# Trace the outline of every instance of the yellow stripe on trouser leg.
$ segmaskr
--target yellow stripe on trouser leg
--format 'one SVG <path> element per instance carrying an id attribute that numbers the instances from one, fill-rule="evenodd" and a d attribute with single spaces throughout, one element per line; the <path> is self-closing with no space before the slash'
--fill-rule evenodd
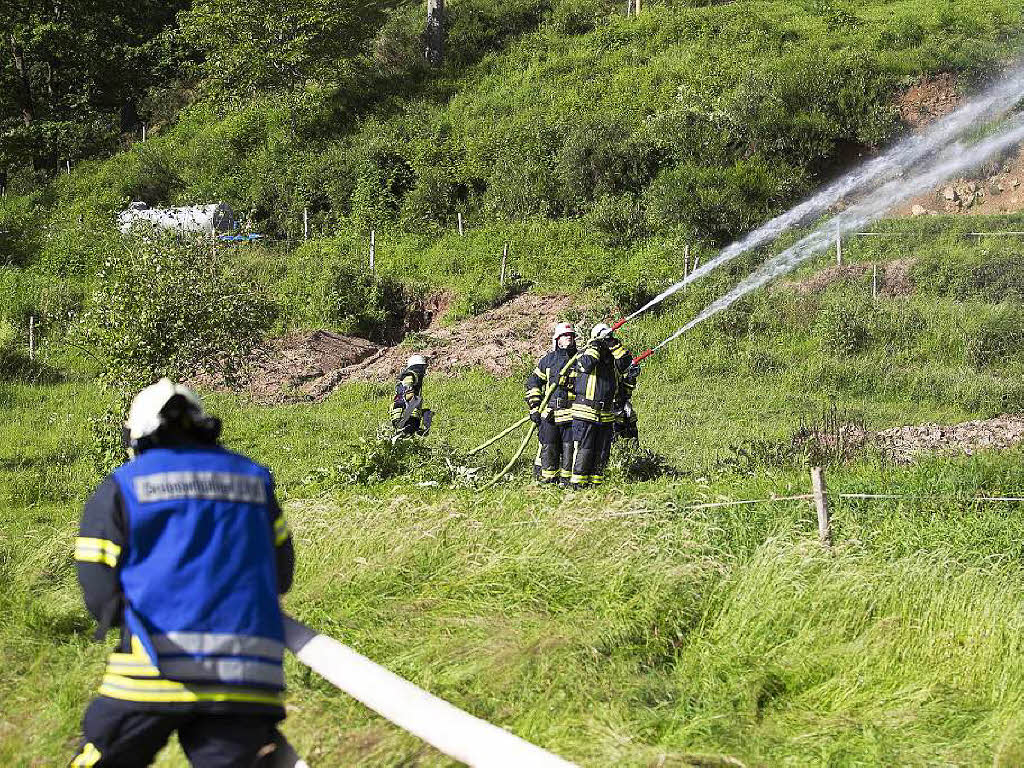
<path id="1" fill-rule="evenodd" d="M 577 474 L 575 472 L 576 459 L 579 451 L 579 441 L 574 441 L 573 445 L 574 445 L 572 465 L 573 469 L 570 474 L 570 484 L 581 484 L 585 482 L 585 476 Z"/>
<path id="2" fill-rule="evenodd" d="M 91 741 L 84 745 L 81 752 L 76 756 L 71 764 L 73 768 L 87 767 L 96 765 L 102 756 L 100 752 Z"/>

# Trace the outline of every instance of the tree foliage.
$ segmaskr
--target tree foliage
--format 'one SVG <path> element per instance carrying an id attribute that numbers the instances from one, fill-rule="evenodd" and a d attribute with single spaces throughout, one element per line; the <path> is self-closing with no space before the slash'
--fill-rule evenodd
<path id="1" fill-rule="evenodd" d="M 31 162 L 36 170 L 53 168 L 67 160 L 75 160 L 114 148 L 119 131 L 135 129 L 139 122 L 139 104 L 147 88 L 167 76 L 174 59 L 169 42 L 162 35 L 185 0 L 132 0 L 0 0 L 0 177 L 11 167 Z"/>
<path id="2" fill-rule="evenodd" d="M 179 15 L 181 36 L 201 55 L 200 71 L 208 88 L 220 96 L 250 99 L 265 89 L 293 89 L 312 83 L 323 85 L 335 84 L 348 74 L 350 58 L 382 19 L 380 8 L 373 0 L 364 0 L 359 5 L 325 0 L 197 0 Z"/>

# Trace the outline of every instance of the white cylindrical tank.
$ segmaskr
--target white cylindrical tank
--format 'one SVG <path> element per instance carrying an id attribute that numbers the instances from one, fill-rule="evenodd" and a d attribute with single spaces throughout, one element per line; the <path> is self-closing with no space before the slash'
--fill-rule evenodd
<path id="1" fill-rule="evenodd" d="M 192 206 L 169 208 L 150 208 L 143 202 L 133 202 L 129 208 L 118 215 L 118 227 L 124 234 L 135 228 L 150 227 L 155 230 L 213 235 L 218 233 L 230 231 L 235 228 L 235 218 L 233 210 L 224 202 L 200 206 Z"/>

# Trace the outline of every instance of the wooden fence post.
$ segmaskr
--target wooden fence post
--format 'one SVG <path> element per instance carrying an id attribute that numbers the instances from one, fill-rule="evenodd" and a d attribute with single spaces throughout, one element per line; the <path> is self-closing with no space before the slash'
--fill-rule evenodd
<path id="1" fill-rule="evenodd" d="M 308 208 L 304 206 L 303 215 L 303 232 L 304 240 L 308 240 Z"/>
<path id="2" fill-rule="evenodd" d="M 837 265 L 842 265 L 842 239 L 841 234 L 837 234 L 836 239 L 836 261 Z"/>
<path id="3" fill-rule="evenodd" d="M 34 361 L 34 329 L 35 323 L 34 316 L 30 314 L 29 323 L 29 356 L 31 361 Z"/>
<path id="4" fill-rule="evenodd" d="M 145 123 L 143 123 L 142 128 L 142 142 L 146 142 L 147 138 L 147 127 Z"/>
<path id="5" fill-rule="evenodd" d="M 464 235 L 463 218 L 461 212 L 457 212 L 457 230 L 459 235 L 462 236 Z"/>
<path id="6" fill-rule="evenodd" d="M 375 230 L 371 230 L 370 236 L 369 253 L 369 268 L 371 273 L 375 273 Z"/>
<path id="7" fill-rule="evenodd" d="M 812 467 L 811 473 L 812 486 L 818 521 L 819 541 L 824 548 L 832 548 L 830 517 L 827 490 L 822 467 Z"/>
<path id="8" fill-rule="evenodd" d="M 878 276 L 877 263 L 873 267 L 872 292 L 872 296 L 873 300 L 877 299 L 878 291 Z"/>
<path id="9" fill-rule="evenodd" d="M 690 247 L 688 243 L 684 245 L 684 278 L 687 277 L 690 271 L 689 266 L 690 251 Z"/>
<path id="10" fill-rule="evenodd" d="M 508 251 L 510 245 L 506 242 L 503 247 L 500 276 L 500 283 L 503 288 L 505 284 Z"/>
<path id="11" fill-rule="evenodd" d="M 691 273 L 696 271 L 699 267 L 700 256 L 695 254 L 693 261 L 692 267 L 691 269 Z"/>

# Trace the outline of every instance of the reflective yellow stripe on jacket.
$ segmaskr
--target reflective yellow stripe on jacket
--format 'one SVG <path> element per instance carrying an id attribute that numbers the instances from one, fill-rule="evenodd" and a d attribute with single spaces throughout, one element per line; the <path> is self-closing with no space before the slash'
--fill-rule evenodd
<path id="1" fill-rule="evenodd" d="M 283 514 L 280 514 L 274 522 L 274 526 L 275 546 L 279 546 L 285 543 L 291 533 Z"/>
<path id="2" fill-rule="evenodd" d="M 76 561 L 103 563 L 111 567 L 116 567 L 121 551 L 121 547 L 110 540 L 86 537 L 76 537 L 74 557 Z"/>
<path id="3" fill-rule="evenodd" d="M 106 673 L 98 693 L 111 698 L 140 702 L 165 702 L 169 703 L 198 702 L 239 702 L 275 705 L 283 705 L 283 694 L 263 689 L 238 686 L 212 685 L 185 683 L 161 679 L 141 679 Z"/>

